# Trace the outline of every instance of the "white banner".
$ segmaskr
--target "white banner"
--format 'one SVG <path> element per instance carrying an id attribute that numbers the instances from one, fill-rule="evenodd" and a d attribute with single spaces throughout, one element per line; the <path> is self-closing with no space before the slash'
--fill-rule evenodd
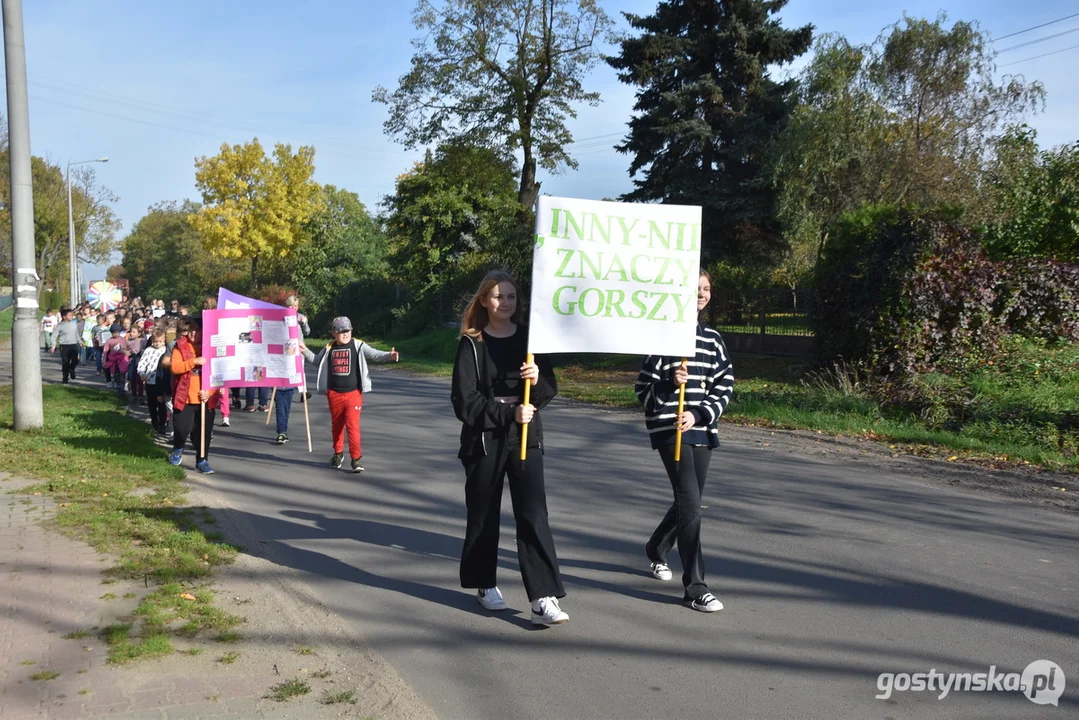
<path id="1" fill-rule="evenodd" d="M 696 303 L 700 261 L 701 207 L 690 206 L 621 203 L 541 196 L 538 202 L 530 310 L 529 352 L 538 353 L 589 352 L 694 356 L 697 318 Z"/>

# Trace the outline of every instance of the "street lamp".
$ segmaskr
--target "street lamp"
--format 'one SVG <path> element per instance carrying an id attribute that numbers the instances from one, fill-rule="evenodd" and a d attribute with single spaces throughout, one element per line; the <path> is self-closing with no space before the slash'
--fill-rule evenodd
<path id="1" fill-rule="evenodd" d="M 69 276 L 70 304 L 73 308 L 79 298 L 79 291 L 76 266 L 77 262 L 75 246 L 74 222 L 72 208 L 72 193 L 70 173 L 71 167 L 78 165 L 99 162 L 103 163 L 108 162 L 107 156 L 84 161 L 67 163 L 66 175 L 68 207 L 69 241 Z"/>
<path id="2" fill-rule="evenodd" d="M 89 259 L 78 255 L 76 250 L 77 271 L 76 278 L 76 282 L 79 292 L 79 296 L 81 299 L 82 292 L 86 284 L 84 276 L 84 264 L 90 262 Z M 87 225 L 97 219 L 97 215 L 91 215 L 83 219 L 83 222 Z"/>

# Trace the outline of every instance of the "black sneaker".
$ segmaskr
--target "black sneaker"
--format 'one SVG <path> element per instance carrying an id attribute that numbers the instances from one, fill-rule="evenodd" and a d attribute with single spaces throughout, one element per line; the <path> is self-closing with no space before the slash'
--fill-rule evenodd
<path id="1" fill-rule="evenodd" d="M 277 436 L 276 443 L 277 445 L 281 445 L 286 444 L 289 440 L 287 434 L 283 433 L 279 433 Z"/>
<path id="2" fill-rule="evenodd" d="M 364 469 L 360 463 L 361 458 L 355 458 L 351 460 L 351 467 L 353 473 L 360 473 L 364 472 Z"/>
<path id="3" fill-rule="evenodd" d="M 698 598 L 683 597 L 683 605 L 690 608 L 701 612 L 710 613 L 724 609 L 722 604 L 711 592 L 707 592 Z"/>
<path id="4" fill-rule="evenodd" d="M 335 469 L 341 469 L 343 462 L 343 453 L 335 453 L 332 457 L 330 461 L 330 466 Z"/>

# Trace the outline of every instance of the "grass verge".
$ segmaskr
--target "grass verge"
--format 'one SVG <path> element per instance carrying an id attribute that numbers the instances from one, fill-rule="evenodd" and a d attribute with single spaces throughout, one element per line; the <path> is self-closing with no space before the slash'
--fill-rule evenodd
<path id="1" fill-rule="evenodd" d="M 342 691 L 338 692 L 326 691 L 321 698 L 320 702 L 325 705 L 344 704 L 342 703 L 352 704 L 356 704 L 355 691 Z"/>
<path id="2" fill-rule="evenodd" d="M 14 475 L 42 481 L 22 492 L 53 496 L 57 509 L 56 524 L 65 532 L 119 558 L 118 565 L 105 571 L 114 577 L 143 579 L 147 586 L 151 580 L 161 585 L 143 599 L 135 613 L 140 625 L 113 626 L 104 633 L 110 648 L 110 662 L 120 663 L 171 652 L 170 635 L 194 636 L 202 632 L 222 632 L 243 621 L 215 607 L 213 593 L 203 585 L 192 585 L 213 574 L 215 567 L 233 561 L 237 548 L 209 540 L 196 524 L 194 510 L 183 507 L 182 469 L 166 464 L 164 450 L 155 445 L 148 425 L 126 414 L 126 406 L 114 394 L 94 389 L 57 385 L 43 386 L 44 428 L 33 432 L 15 432 L 12 427 L 11 386 L 0 386 L 0 467 Z"/>
<path id="3" fill-rule="evenodd" d="M 11 339 L 14 317 L 14 306 L 0 310 L 0 342 L 5 342 Z M 44 315 L 44 311 L 38 310 L 37 317 L 39 322 Z"/>
<path id="4" fill-rule="evenodd" d="M 286 682 L 271 687 L 271 693 L 269 697 L 278 702 L 283 702 L 291 698 L 310 693 L 311 689 L 310 685 L 298 678 L 295 678 Z"/>
<path id="5" fill-rule="evenodd" d="M 55 671 L 41 671 L 30 675 L 30 679 L 33 681 L 48 681 L 60 677 L 60 673 Z"/>
<path id="6" fill-rule="evenodd" d="M 1072 424 L 1079 408 L 1079 344 L 1048 347 L 1030 342 L 1015 341 L 1006 349 L 1004 362 L 989 364 L 963 378 L 926 377 L 923 382 L 940 385 L 940 394 L 962 394 L 960 411 L 938 419 L 928 412 L 917 413 L 883 404 L 858 384 L 839 378 L 805 374 L 804 360 L 734 353 L 736 393 L 723 421 L 741 425 L 817 431 L 839 437 L 857 437 L 886 443 L 894 452 L 955 460 L 971 460 L 991 468 L 1030 465 L 1052 470 L 1079 472 L 1079 426 Z M 569 354 L 552 356 L 562 397 L 614 407 L 639 408 L 633 389 L 640 366 L 640 357 L 620 355 Z M 442 376 L 451 375 L 457 342 L 456 329 L 435 329 L 406 340 L 367 339 L 374 346 L 385 350 L 394 345 L 403 354 L 400 368 Z"/>

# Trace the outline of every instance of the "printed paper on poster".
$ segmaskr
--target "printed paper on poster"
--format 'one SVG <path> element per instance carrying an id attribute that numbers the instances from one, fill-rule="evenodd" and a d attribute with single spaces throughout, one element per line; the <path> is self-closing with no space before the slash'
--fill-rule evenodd
<path id="1" fill-rule="evenodd" d="M 294 374 L 296 363 L 296 359 L 278 355 L 272 355 L 267 358 L 266 367 L 266 376 L 269 378 L 288 378 L 291 370 Z"/>
<path id="2" fill-rule="evenodd" d="M 236 358 L 242 365 L 257 366 L 265 366 L 268 355 L 265 346 L 260 344 L 240 344 L 236 346 Z"/>
<path id="3" fill-rule="evenodd" d="M 263 321 L 262 326 L 262 342 L 267 345 L 285 345 L 289 338 L 288 330 L 284 322 Z"/>
<path id="4" fill-rule="evenodd" d="M 219 377 L 224 381 L 237 381 L 241 379 L 240 372 L 241 364 L 233 357 L 225 357 L 223 358 L 212 358 L 210 361 L 211 375 Z"/>
<path id="5" fill-rule="evenodd" d="M 221 318 L 218 322 L 218 336 L 230 339 L 226 344 L 238 344 L 241 333 L 249 333 L 249 320 L 245 317 L 243 318 Z"/>

